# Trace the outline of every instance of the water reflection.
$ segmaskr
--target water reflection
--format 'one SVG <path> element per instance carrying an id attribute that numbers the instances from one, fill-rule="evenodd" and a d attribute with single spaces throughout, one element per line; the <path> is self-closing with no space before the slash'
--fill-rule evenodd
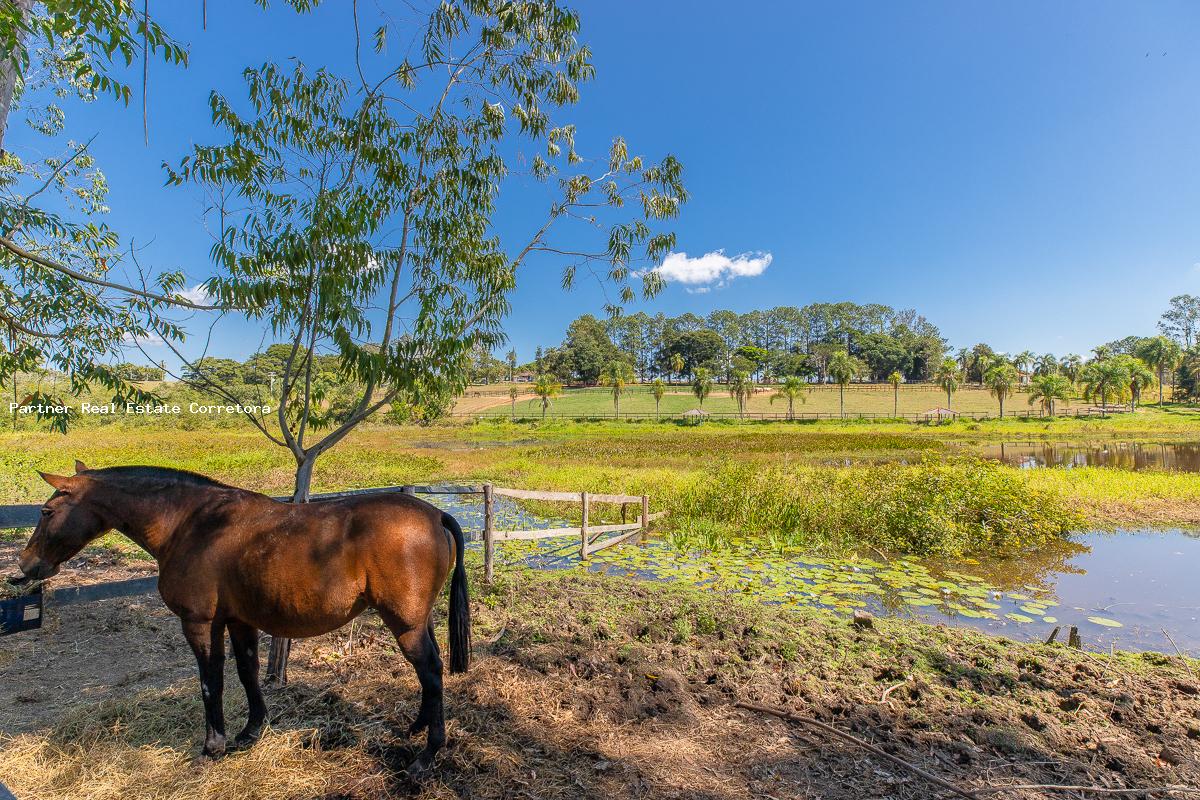
<path id="1" fill-rule="evenodd" d="M 728 553 L 681 553 L 660 539 L 614 547 L 591 557 L 586 568 L 652 580 L 678 580 L 713 591 L 752 595 L 768 603 L 820 606 L 846 612 L 862 607 L 878 615 L 908 617 L 957 626 L 968 626 L 1023 640 L 1044 640 L 1054 626 L 1078 626 L 1087 648 L 1183 652 L 1200 657 L 1200 582 L 1194 578 L 1200 563 L 1200 536 L 1193 531 L 1154 531 L 1090 532 L 1013 558 L 935 559 L 864 557 L 838 559 L 764 551 L 749 545 Z M 542 568 L 569 568 L 578 565 L 578 537 L 564 536 L 541 540 L 498 543 L 497 557 L 500 568 L 522 564 Z M 497 529 L 526 529 L 568 526 L 568 520 L 539 518 L 506 498 L 497 498 Z M 482 529 L 482 504 L 473 496 L 437 496 L 429 498 L 458 516 L 468 534 Z"/>
<path id="2" fill-rule="evenodd" d="M 976 449 L 985 457 L 1023 468 L 1094 466 L 1133 470 L 1157 469 L 1187 472 L 1200 472 L 1200 443 L 1154 443 L 1118 441 L 1098 443 L 1017 442 L 983 445 Z"/>

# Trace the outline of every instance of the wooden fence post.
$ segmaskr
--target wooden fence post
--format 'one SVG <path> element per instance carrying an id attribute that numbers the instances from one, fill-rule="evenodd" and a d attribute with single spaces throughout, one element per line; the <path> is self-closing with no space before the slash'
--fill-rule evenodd
<path id="1" fill-rule="evenodd" d="M 641 523 L 643 529 L 648 529 L 649 521 L 649 500 L 648 495 L 643 494 L 641 497 Z"/>
<path id="2" fill-rule="evenodd" d="M 581 493 L 582 513 L 581 536 L 581 559 L 586 559 L 588 555 L 589 533 L 589 493 L 585 491 Z"/>
<path id="3" fill-rule="evenodd" d="M 491 483 L 485 483 L 483 487 L 484 501 L 484 531 L 483 535 L 484 541 L 485 580 L 489 584 L 493 582 L 494 562 L 494 529 L 493 488 Z"/>

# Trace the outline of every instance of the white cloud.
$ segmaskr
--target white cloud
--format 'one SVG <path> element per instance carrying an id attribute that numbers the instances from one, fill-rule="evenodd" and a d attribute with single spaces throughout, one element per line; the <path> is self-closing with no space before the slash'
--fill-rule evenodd
<path id="1" fill-rule="evenodd" d="M 166 344 L 160 335 L 151 332 L 141 336 L 135 336 L 127 331 L 122 338 L 122 343 L 131 346 L 148 346 L 152 347 Z"/>
<path id="2" fill-rule="evenodd" d="M 653 270 L 668 282 L 676 282 L 695 287 L 687 291 L 694 293 L 701 293 L 713 287 L 720 288 L 735 278 L 760 276 L 774 259 L 769 252 L 747 252 L 730 258 L 721 249 L 696 257 L 690 257 L 685 253 L 669 253 L 662 264 Z"/>
<path id="3" fill-rule="evenodd" d="M 210 304 L 213 298 L 203 284 L 198 284 L 188 289 L 176 293 L 182 298 L 194 304 L 201 305 L 205 305 Z"/>

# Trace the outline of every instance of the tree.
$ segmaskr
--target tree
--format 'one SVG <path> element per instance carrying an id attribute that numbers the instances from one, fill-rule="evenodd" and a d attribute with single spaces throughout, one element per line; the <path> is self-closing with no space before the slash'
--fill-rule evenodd
<path id="1" fill-rule="evenodd" d="M 510 399 L 510 420 L 515 422 L 515 406 L 517 398 L 519 395 L 519 391 L 515 384 L 509 386 L 508 392 Z"/>
<path id="2" fill-rule="evenodd" d="M 1129 381 L 1128 394 L 1131 411 L 1140 403 L 1141 394 L 1144 389 L 1153 386 L 1155 378 L 1152 370 L 1139 358 L 1126 354 L 1113 357 L 1126 372 Z"/>
<path id="3" fill-rule="evenodd" d="M 700 367 L 695 370 L 692 383 L 692 391 L 698 400 L 702 409 L 704 401 L 711 392 L 713 385 L 711 374 L 707 368 Z"/>
<path id="4" fill-rule="evenodd" d="M 863 363 L 843 350 L 839 350 L 830 357 L 826 369 L 829 375 L 839 387 L 839 408 L 841 417 L 845 418 L 844 403 L 844 389 L 863 369 Z"/>
<path id="5" fill-rule="evenodd" d="M 1059 370 L 1059 362 L 1053 354 L 1048 353 L 1038 357 L 1034 363 L 1034 373 L 1037 375 L 1048 375 L 1057 373 Z"/>
<path id="6" fill-rule="evenodd" d="M 1185 294 L 1171 298 L 1168 309 L 1162 316 L 1158 324 L 1160 331 L 1167 336 L 1182 344 L 1185 350 L 1191 349 L 1193 343 L 1196 339 L 1197 328 L 1200 324 L 1200 297 Z"/>
<path id="7" fill-rule="evenodd" d="M 1088 363 L 1081 372 L 1081 381 L 1084 398 L 1090 402 L 1100 401 L 1102 418 L 1105 414 L 1110 400 L 1120 400 L 1125 398 L 1129 390 L 1130 376 L 1125 365 L 1117 359 L 1108 359 Z"/>
<path id="8" fill-rule="evenodd" d="M 631 284 L 640 274 L 644 296 L 661 289 L 661 277 L 631 269 L 632 262 L 655 262 L 671 250 L 675 238 L 653 227 L 676 216 L 685 198 L 679 163 L 669 156 L 655 165 L 630 154 L 624 141 L 616 138 L 598 172 L 575 171 L 582 160 L 574 148 L 574 126 L 555 126 L 551 112 L 577 101 L 579 86 L 594 76 L 589 49 L 578 40 L 579 16 L 550 0 L 511 5 L 497 0 L 478 0 L 469 4 L 440 4 L 428 19 L 415 61 L 389 62 L 380 75 L 352 82 L 324 69 L 311 72 L 298 62 L 287 68 L 270 63 L 245 73 L 249 98 L 245 111 L 216 92 L 210 98 L 214 121 L 228 134 L 225 144 L 199 145 L 167 174 L 171 183 L 198 185 L 217 198 L 237 198 L 236 215 L 221 201 L 212 208 L 221 235 L 212 252 L 220 273 L 206 285 L 217 298 L 266 323 L 291 345 L 291 355 L 277 395 L 277 420 L 249 419 L 264 435 L 293 454 L 296 464 L 294 500 L 306 500 L 316 460 L 380 408 L 400 396 L 416 399 L 462 389 L 472 347 L 499 343 L 499 324 L 519 272 L 530 253 L 571 252 L 562 284 L 572 286 L 578 264 L 604 264 L 599 277 L 615 285 L 620 303 L 637 296 Z M 497 234 L 494 219 L 518 150 L 517 137 L 535 146 L 530 168 L 535 179 L 554 183 L 556 197 L 529 238 L 508 239 Z M 335 352 L 344 375 L 363 386 L 358 402 L 318 436 L 310 375 L 315 354 Z M 574 219 L 587 231 L 600 224 L 607 233 L 595 252 L 576 251 L 554 239 Z M 225 386 L 206 380 L 202 389 L 236 400 Z"/>
<path id="9" fill-rule="evenodd" d="M 894 417 L 899 417 L 898 408 L 899 387 L 903 379 L 901 375 L 898 371 L 893 371 L 888 377 L 888 382 L 893 386 L 894 396 Z"/>
<path id="10" fill-rule="evenodd" d="M 1073 388 L 1069 378 L 1056 373 L 1034 375 L 1030 382 L 1028 401 L 1029 405 L 1040 402 L 1051 418 L 1055 416 L 1055 401 L 1069 402 Z"/>
<path id="11" fill-rule="evenodd" d="M 999 415 L 1002 420 L 1004 414 L 1004 401 L 1014 391 L 1020 380 L 1018 369 L 1012 364 L 1001 362 L 992 365 L 985 374 L 984 381 L 990 392 L 999 401 Z"/>
<path id="12" fill-rule="evenodd" d="M 651 385 L 651 393 L 655 401 L 656 407 L 656 421 L 659 417 L 659 413 L 661 400 L 666 392 L 666 385 L 661 378 L 656 378 Z"/>
<path id="13" fill-rule="evenodd" d="M 107 182 L 90 149 L 90 139 L 67 137 L 69 101 L 89 102 L 105 94 L 127 101 L 132 90 L 116 76 L 137 57 L 161 56 L 169 63 L 185 63 L 186 51 L 130 1 L 56 0 L 37 4 L 28 0 L 0 1 L 0 326 L 7 340 L 0 348 L 0 387 L 14 381 L 17 374 L 47 367 L 69 376 L 69 391 L 76 396 L 92 388 L 104 389 L 117 401 L 151 402 L 157 399 L 123 377 L 115 367 L 138 342 L 162 336 L 182 339 L 180 326 L 166 318 L 173 309 L 207 309 L 211 306 L 182 297 L 183 275 L 178 270 L 126 280 L 118 267 L 134 258 L 104 221 L 107 210 Z M 28 146 L 6 148 L 10 113 L 19 107 L 34 137 Z M 28 398 L 31 404 L 49 409 L 66 409 L 67 403 L 38 389 Z M 66 430 L 70 415 L 52 410 L 37 414 L 58 430 Z M 152 321 L 162 332 L 151 331 Z"/>
<path id="14" fill-rule="evenodd" d="M 544 420 L 552 399 L 560 394 L 562 390 L 562 384 L 551 376 L 545 375 L 540 375 L 536 378 L 533 389 L 535 395 L 541 400 L 542 418 Z"/>
<path id="15" fill-rule="evenodd" d="M 614 405 L 615 417 L 619 417 L 619 404 L 620 398 L 628 384 L 633 381 L 634 377 L 631 365 L 624 361 L 616 360 L 607 363 L 600 376 L 600 384 L 610 387 Z"/>
<path id="16" fill-rule="evenodd" d="M 1142 340 L 1135 354 L 1156 372 L 1158 384 L 1158 404 L 1161 408 L 1163 401 L 1163 386 L 1165 382 L 1165 373 L 1169 370 L 1173 372 L 1179 363 L 1181 352 L 1178 344 L 1164 336 L 1160 335 Z"/>
<path id="17" fill-rule="evenodd" d="M 748 371 L 737 369 L 732 372 L 728 385 L 729 394 L 737 403 L 740 418 L 744 419 L 746 405 L 753 395 L 754 391 L 754 384 Z"/>
<path id="18" fill-rule="evenodd" d="M 659 361 L 674 364 L 676 355 L 681 357 L 683 364 L 681 372 L 694 375 L 696 369 L 704 367 L 712 371 L 719 368 L 724 348 L 723 340 L 712 330 L 702 329 L 685 331 L 672 334 L 659 354 Z"/>
<path id="19" fill-rule="evenodd" d="M 934 377 L 935 382 L 946 392 L 948 409 L 952 410 L 951 406 L 952 394 L 958 389 L 960 377 L 958 366 L 954 359 L 946 358 L 941 362 L 936 371 Z"/>
<path id="20" fill-rule="evenodd" d="M 788 376 L 771 396 L 769 401 L 773 404 L 776 399 L 785 399 L 788 405 L 787 420 L 794 420 L 794 407 L 795 401 L 806 402 L 806 387 L 804 382 L 796 376 Z"/>
<path id="21" fill-rule="evenodd" d="M 1013 366 L 1023 375 L 1027 374 L 1034 363 L 1036 358 L 1035 354 L 1031 351 L 1025 350 L 1013 356 L 1012 361 Z"/>
<path id="22" fill-rule="evenodd" d="M 515 372 L 517 365 L 517 355 L 514 349 L 510 349 L 506 355 L 506 359 L 509 369 L 508 379 L 511 383 L 515 378 Z"/>
<path id="23" fill-rule="evenodd" d="M 671 374 L 675 376 L 682 376 L 685 365 L 685 361 L 680 353 L 676 352 L 671 355 L 669 360 L 670 370 Z"/>
<path id="24" fill-rule="evenodd" d="M 1069 379 L 1073 383 L 1078 381 L 1083 365 L 1083 360 L 1078 354 L 1069 354 L 1060 359 L 1060 367 L 1062 371 Z"/>

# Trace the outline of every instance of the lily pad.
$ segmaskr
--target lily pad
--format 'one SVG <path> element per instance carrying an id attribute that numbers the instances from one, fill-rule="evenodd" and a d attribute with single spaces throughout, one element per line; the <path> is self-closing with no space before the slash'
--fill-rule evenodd
<path id="1" fill-rule="evenodd" d="M 1122 623 L 1108 618 L 1096 616 L 1091 616 L 1087 618 L 1089 622 L 1106 627 L 1117 628 L 1124 627 Z"/>

